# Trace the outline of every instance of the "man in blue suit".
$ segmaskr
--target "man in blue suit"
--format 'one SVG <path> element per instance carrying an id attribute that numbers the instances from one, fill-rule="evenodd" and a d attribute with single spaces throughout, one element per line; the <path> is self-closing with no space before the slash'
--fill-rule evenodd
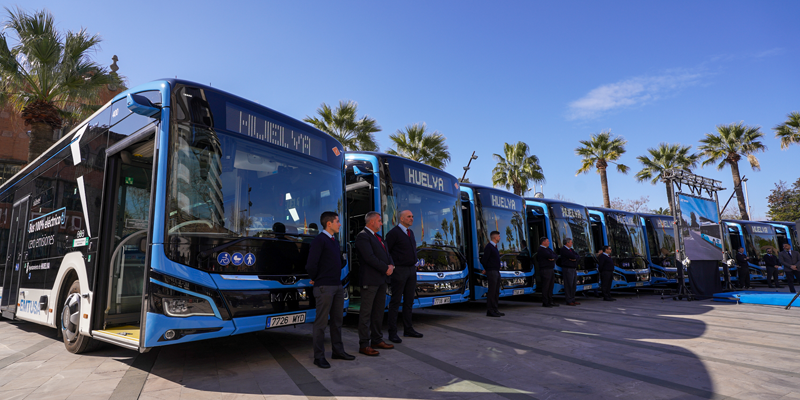
<path id="1" fill-rule="evenodd" d="M 401 343 L 402 339 L 397 335 L 397 324 L 398 312 L 402 302 L 402 315 L 405 337 L 422 338 L 423 334 L 415 331 L 412 325 L 412 312 L 416 289 L 417 280 L 416 273 L 417 256 L 416 252 L 417 246 L 415 235 L 411 228 L 414 220 L 414 214 L 409 210 L 404 210 L 399 213 L 400 223 L 386 234 L 386 245 L 392 258 L 397 267 L 391 277 L 391 284 L 392 292 L 388 315 L 389 335 L 389 340 L 395 343 Z"/>
<path id="2" fill-rule="evenodd" d="M 613 280 L 613 274 L 615 267 L 614 262 L 610 256 L 611 254 L 611 246 L 603 246 L 602 252 L 598 255 L 598 270 L 600 275 L 602 292 L 604 301 L 615 301 L 617 300 L 611 297 L 611 288 Z"/>
<path id="3" fill-rule="evenodd" d="M 500 241 L 500 234 L 497 230 L 490 233 L 490 241 L 486 246 L 480 261 L 483 267 L 481 273 L 486 275 L 488 283 L 487 300 L 487 316 L 494 317 L 502 317 L 504 313 L 499 312 L 498 308 L 500 284 L 500 254 L 497 246 Z"/>
<path id="4" fill-rule="evenodd" d="M 550 248 L 550 240 L 546 237 L 542 237 L 540 240 L 540 245 L 536 255 L 537 264 L 536 265 L 537 270 L 540 275 L 542 284 L 542 306 L 550 308 L 559 306 L 553 302 L 554 278 L 554 269 L 557 256 Z"/>
<path id="5" fill-rule="evenodd" d="M 378 232 L 381 230 L 382 220 L 379 212 L 371 211 L 365 215 L 366 226 L 356 237 L 355 243 L 360 262 L 361 298 L 358 329 L 359 333 L 359 352 L 369 356 L 376 356 L 380 353 L 373 348 L 393 349 L 394 345 L 386 344 L 382 335 L 382 323 L 384 312 L 387 287 L 394 269 L 394 263 L 383 240 Z"/>
<path id="6" fill-rule="evenodd" d="M 567 306 L 575 306 L 581 304 L 575 300 L 575 296 L 577 284 L 577 270 L 579 256 L 573 249 L 573 242 L 571 238 L 564 238 L 564 245 L 560 251 L 560 257 L 566 302 Z"/>
<path id="7" fill-rule="evenodd" d="M 313 293 L 316 305 L 316 318 L 313 325 L 314 364 L 322 368 L 331 368 L 325 357 L 324 337 L 326 326 L 330 325 L 330 331 L 333 359 L 353 360 L 355 357 L 346 353 L 343 346 L 341 329 L 343 320 L 344 291 L 341 281 L 342 257 L 339 243 L 334 236 L 339 230 L 341 226 L 338 215 L 334 212 L 322 212 L 320 219 L 324 229 L 311 243 L 306 268 L 313 286 Z"/>

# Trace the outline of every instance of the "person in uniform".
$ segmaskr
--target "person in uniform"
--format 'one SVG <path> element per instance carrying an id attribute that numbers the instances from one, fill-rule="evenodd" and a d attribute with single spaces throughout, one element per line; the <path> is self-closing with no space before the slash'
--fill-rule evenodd
<path id="1" fill-rule="evenodd" d="M 736 255 L 736 259 L 738 268 L 737 274 L 738 278 L 738 288 L 751 289 L 750 284 L 749 257 L 743 252 L 745 251 L 743 247 L 740 247 Z"/>
<path id="2" fill-rule="evenodd" d="M 783 244 L 783 249 L 778 256 L 781 264 L 783 265 L 787 283 L 789 286 L 790 292 L 796 293 L 794 286 L 794 278 L 796 277 L 800 280 L 800 258 L 800 252 L 791 250 L 789 243 Z"/>
<path id="3" fill-rule="evenodd" d="M 777 268 L 780 264 L 780 262 L 777 257 L 773 253 L 772 247 L 766 249 L 767 254 L 764 255 L 763 258 L 766 268 L 768 286 L 771 288 L 782 288 L 779 281 L 779 272 Z"/>
<path id="4" fill-rule="evenodd" d="M 601 281 L 601 289 L 604 301 L 615 301 L 617 300 L 611 297 L 611 289 L 613 281 L 613 274 L 615 266 L 612 258 L 611 257 L 611 246 L 603 246 L 602 251 L 598 257 L 598 269 Z"/>
<path id="5" fill-rule="evenodd" d="M 573 250 L 573 242 L 571 238 L 565 238 L 564 245 L 561 249 L 560 256 L 566 301 L 567 306 L 575 306 L 580 304 L 575 298 L 577 283 L 577 268 L 579 255 Z"/>
<path id="6" fill-rule="evenodd" d="M 553 302 L 554 272 L 555 262 L 558 256 L 550 248 L 550 241 L 546 236 L 539 239 L 540 246 L 536 254 L 536 267 L 540 275 L 542 284 L 542 306 L 550 308 L 559 306 Z"/>
<path id="7" fill-rule="evenodd" d="M 366 226 L 356 237 L 355 243 L 360 262 L 361 298 L 358 327 L 359 337 L 359 353 L 371 356 L 378 356 L 379 352 L 373 348 L 388 349 L 394 349 L 393 345 L 384 343 L 382 332 L 382 322 L 384 313 L 387 285 L 394 270 L 394 263 L 383 240 L 378 233 L 381 228 L 382 223 L 380 214 L 374 211 L 369 211 L 365 217 Z"/>
<path id="8" fill-rule="evenodd" d="M 313 294 L 316 305 L 316 318 L 313 324 L 312 334 L 314 351 L 314 364 L 321 368 L 330 368 L 330 363 L 326 360 L 324 343 L 326 326 L 330 326 L 330 332 L 332 348 L 332 359 L 352 360 L 356 358 L 345 352 L 342 340 L 342 329 L 344 302 L 344 291 L 341 281 L 342 258 L 339 243 L 334 236 L 339 231 L 341 224 L 337 213 L 328 211 L 322 213 L 320 220 L 325 229 L 311 243 L 306 266 L 306 270 L 313 286 Z"/>
<path id="9" fill-rule="evenodd" d="M 415 331 L 412 325 L 412 311 L 416 290 L 416 267 L 417 261 L 415 233 L 410 229 L 414 220 L 414 214 L 409 210 L 404 210 L 399 213 L 400 223 L 386 234 L 386 245 L 391 256 L 396 265 L 396 269 L 391 276 L 391 299 L 388 312 L 389 340 L 395 343 L 401 343 L 402 339 L 397 334 L 397 323 L 398 313 L 401 303 L 403 308 L 402 314 L 404 329 L 404 337 L 422 338 L 423 334 Z"/>
<path id="10" fill-rule="evenodd" d="M 487 304 L 487 316 L 492 317 L 500 317 L 506 314 L 499 312 L 498 308 L 500 284 L 500 254 L 497 245 L 500 240 L 500 233 L 497 231 L 492 231 L 489 236 L 491 241 L 485 246 L 483 254 L 480 261 L 483 267 L 481 273 L 486 275 L 488 281 Z"/>

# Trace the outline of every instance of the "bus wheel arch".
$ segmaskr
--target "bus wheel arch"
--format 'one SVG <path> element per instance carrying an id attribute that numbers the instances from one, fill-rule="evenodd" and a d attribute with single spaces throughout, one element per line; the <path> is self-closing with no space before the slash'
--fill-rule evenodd
<path id="1" fill-rule="evenodd" d="M 80 333 L 80 326 L 83 312 L 89 312 L 86 310 L 81 310 L 81 284 L 76 272 L 70 271 L 67 276 L 69 278 L 70 274 L 74 274 L 71 281 L 67 279 L 64 280 L 65 291 L 60 302 L 60 310 L 57 316 L 58 320 L 58 328 L 65 346 L 68 351 L 72 353 L 77 354 L 92 350 L 97 347 L 98 342 L 90 337 Z"/>
<path id="2" fill-rule="evenodd" d="M 67 295 L 73 282 L 79 280 L 77 272 L 73 269 L 69 269 L 60 283 L 57 287 L 58 291 L 56 294 L 56 310 L 54 323 L 57 330 L 57 338 L 62 338 L 62 325 L 61 316 Z"/>

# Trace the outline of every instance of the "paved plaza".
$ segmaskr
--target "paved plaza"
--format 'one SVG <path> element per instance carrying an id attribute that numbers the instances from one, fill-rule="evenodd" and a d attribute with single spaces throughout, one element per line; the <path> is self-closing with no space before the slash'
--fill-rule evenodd
<path id="1" fill-rule="evenodd" d="M 310 325 L 287 327 L 265 332 L 165 347 L 142 354 L 109 345 L 81 356 L 68 353 L 51 328 L 0 319 L 0 400 L 15 399 L 321 399 L 325 398 L 470 399 L 800 399 L 800 342 L 798 338 L 800 307 L 786 312 L 780 307 L 730 304 L 707 301 L 675 301 L 651 294 L 625 295 L 612 303 L 589 297 L 576 307 L 543 308 L 531 298 L 500 302 L 505 318 L 486 318 L 484 304 L 461 304 L 415 311 L 415 328 L 426 335 L 423 339 L 406 339 L 393 350 L 382 350 L 380 356 L 372 358 L 357 354 L 357 335 L 354 318 L 347 317 L 344 332 L 346 350 L 357 357 L 355 361 L 330 360 L 333 368 L 325 370 L 313 366 Z"/>

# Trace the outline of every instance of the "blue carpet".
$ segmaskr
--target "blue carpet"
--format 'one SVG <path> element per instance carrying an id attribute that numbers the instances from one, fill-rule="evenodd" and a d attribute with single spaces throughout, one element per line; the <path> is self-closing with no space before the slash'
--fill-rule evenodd
<path id="1" fill-rule="evenodd" d="M 738 291 L 736 292 L 718 293 L 714 295 L 713 301 L 740 303 L 767 305 L 781 306 L 785 307 L 792 299 L 796 295 L 793 293 L 788 293 L 761 291 Z M 800 298 L 792 305 L 800 307 Z"/>

